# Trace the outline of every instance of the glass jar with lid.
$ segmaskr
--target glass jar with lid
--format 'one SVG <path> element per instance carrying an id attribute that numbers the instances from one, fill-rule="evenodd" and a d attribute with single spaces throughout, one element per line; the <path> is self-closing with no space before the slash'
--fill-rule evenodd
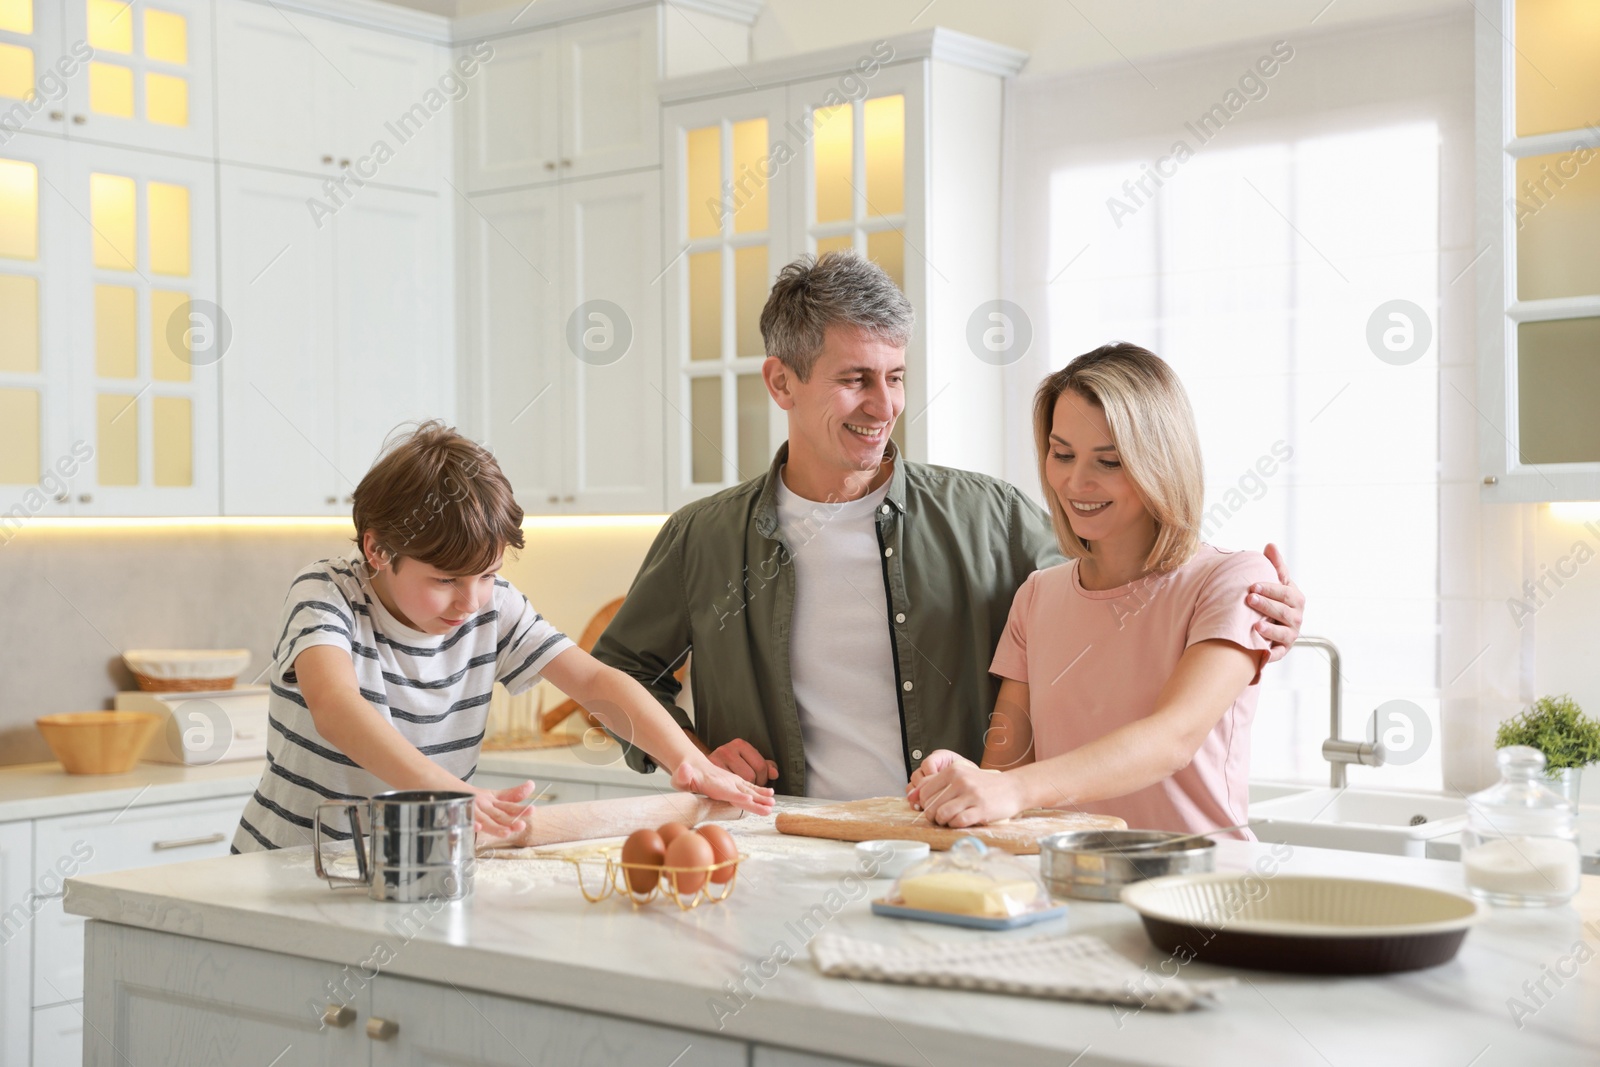
<path id="1" fill-rule="evenodd" d="M 1546 906 L 1566 903 L 1579 889 L 1581 862 L 1575 826 L 1576 810 L 1572 804 L 1545 784 L 1545 755 L 1530 746 L 1509 746 L 1496 752 L 1501 782 L 1468 798 L 1467 828 L 1462 831 L 1461 856 L 1470 892 L 1492 904 L 1503 906 Z"/>

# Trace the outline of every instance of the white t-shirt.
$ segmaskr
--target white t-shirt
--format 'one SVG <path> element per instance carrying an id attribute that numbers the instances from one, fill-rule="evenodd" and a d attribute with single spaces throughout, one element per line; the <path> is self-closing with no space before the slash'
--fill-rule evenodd
<path id="1" fill-rule="evenodd" d="M 525 597 L 505 580 L 497 577 L 492 601 L 465 623 L 445 635 L 426 634 L 403 624 L 384 608 L 367 578 L 359 552 L 348 558 L 323 560 L 303 570 L 290 586 L 270 679 L 268 764 L 256 791 L 246 805 L 232 848 L 239 853 L 312 843 L 312 817 L 319 802 L 361 800 L 391 787 L 357 765 L 318 733 L 297 682 L 294 659 L 309 647 L 332 644 L 350 653 L 362 697 L 408 741 L 456 777 L 469 780 L 476 769 L 493 684 L 500 680 L 514 695 L 535 685 L 545 664 L 574 644 L 533 609 Z M 348 821 L 332 811 L 323 828 L 329 838 L 349 839 Z"/>
<path id="2" fill-rule="evenodd" d="M 888 484 L 855 501 L 818 503 L 801 498 L 787 488 L 780 468 L 776 497 L 780 531 L 795 564 L 796 590 L 790 641 L 790 664 L 806 762 L 806 795 L 839 800 L 903 794 L 907 781 L 883 563 L 873 515 L 887 495 Z"/>

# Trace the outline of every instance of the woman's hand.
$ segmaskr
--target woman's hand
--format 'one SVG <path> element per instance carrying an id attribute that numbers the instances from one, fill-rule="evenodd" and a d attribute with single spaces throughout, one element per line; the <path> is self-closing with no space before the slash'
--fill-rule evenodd
<path id="1" fill-rule="evenodd" d="M 525 814 L 529 798 L 534 794 L 535 785 L 530 779 L 517 786 L 497 791 L 474 788 L 474 827 L 477 836 L 491 840 L 509 838 L 526 828 Z"/>
<path id="2" fill-rule="evenodd" d="M 684 760 L 672 775 L 672 784 L 675 789 L 702 795 L 710 799 L 731 803 L 755 815 L 768 815 L 774 807 L 773 789 L 747 781 L 731 771 L 714 764 L 704 755 L 697 753 L 692 757 Z"/>
<path id="3" fill-rule="evenodd" d="M 970 762 L 954 751 L 939 749 L 931 753 L 912 774 L 906 790 L 907 799 L 914 810 L 921 810 L 920 793 L 920 785 L 933 775 L 957 762 Z"/>
<path id="4" fill-rule="evenodd" d="M 1017 775 L 995 770 L 986 770 L 951 752 L 953 759 L 940 769 L 924 777 L 917 785 L 918 804 L 932 823 L 955 828 L 963 828 L 1007 819 L 1024 809 L 1026 803 Z"/>

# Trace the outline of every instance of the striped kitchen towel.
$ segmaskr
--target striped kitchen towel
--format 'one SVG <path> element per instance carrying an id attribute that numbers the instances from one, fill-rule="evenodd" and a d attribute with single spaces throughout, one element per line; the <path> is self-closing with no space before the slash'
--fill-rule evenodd
<path id="1" fill-rule="evenodd" d="M 1053 936 L 1020 941 L 992 939 L 937 944 L 893 947 L 824 931 L 811 940 L 812 961 L 823 975 L 895 983 L 975 990 L 1175 1011 L 1216 1004 L 1218 991 L 1236 983 L 1234 979 L 1186 980 L 1164 968 L 1143 968 L 1114 951 L 1100 938 L 1088 935 Z"/>

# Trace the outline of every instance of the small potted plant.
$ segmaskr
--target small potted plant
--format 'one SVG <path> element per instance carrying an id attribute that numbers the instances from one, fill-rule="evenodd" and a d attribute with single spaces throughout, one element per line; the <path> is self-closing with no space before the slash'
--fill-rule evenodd
<path id="1" fill-rule="evenodd" d="M 1526 711 L 1500 725 L 1496 738 L 1496 749 L 1518 744 L 1530 746 L 1542 752 L 1546 758 L 1546 770 L 1552 788 L 1576 805 L 1579 798 L 1581 771 L 1583 767 L 1600 761 L 1600 723 L 1586 715 L 1575 701 L 1565 694 L 1540 698 Z"/>

